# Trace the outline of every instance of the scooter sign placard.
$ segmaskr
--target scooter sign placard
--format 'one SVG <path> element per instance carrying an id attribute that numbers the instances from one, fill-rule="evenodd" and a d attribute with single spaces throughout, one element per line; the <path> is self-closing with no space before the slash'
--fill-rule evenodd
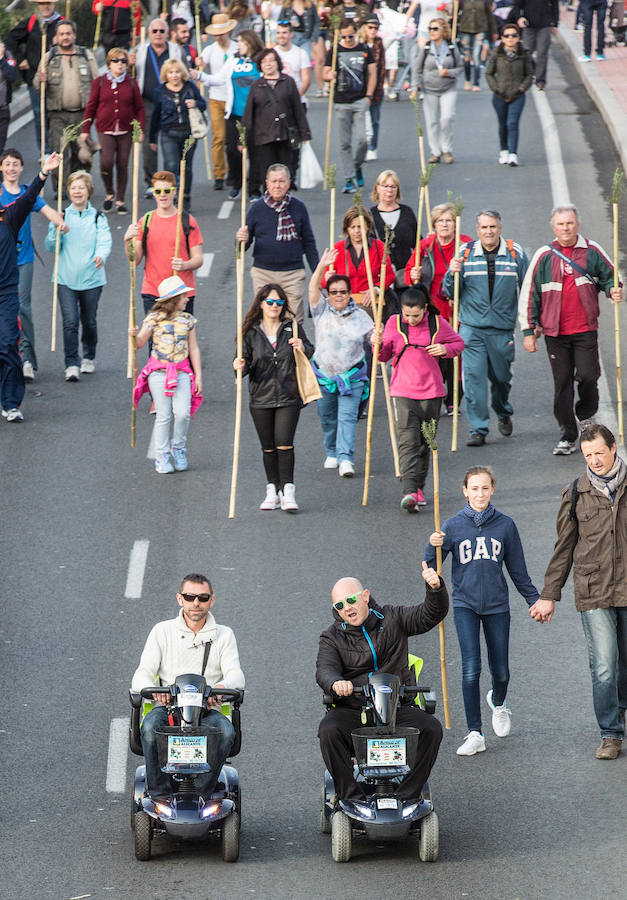
<path id="1" fill-rule="evenodd" d="M 380 766 L 397 766 L 406 765 L 406 742 L 405 738 L 369 738 L 367 742 L 367 765 Z"/>
<path id="2" fill-rule="evenodd" d="M 203 764 L 207 762 L 207 739 L 206 735 L 195 736 L 191 735 L 168 735 L 168 764 L 177 763 L 179 764 L 184 763 Z"/>

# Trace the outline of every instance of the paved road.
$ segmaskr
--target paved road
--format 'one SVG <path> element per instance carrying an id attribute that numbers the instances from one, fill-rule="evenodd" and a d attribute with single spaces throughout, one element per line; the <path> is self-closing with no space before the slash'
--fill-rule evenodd
<path id="1" fill-rule="evenodd" d="M 184 898 L 304 897 L 499 898 L 595 898 L 624 895 L 625 757 L 607 765 L 593 759 L 597 738 L 583 640 L 569 588 L 551 627 L 532 624 L 519 597 L 513 596 L 510 704 L 513 710 L 513 734 L 504 742 L 487 733 L 488 753 L 461 761 L 454 753 L 464 735 L 458 650 L 451 621 L 447 625 L 452 730 L 446 734 L 432 782 L 441 822 L 441 854 L 436 865 L 419 864 L 415 844 L 385 849 L 358 843 L 354 861 L 342 867 L 331 862 L 329 839 L 316 832 L 322 767 L 315 734 L 322 707 L 312 675 L 318 634 L 329 623 L 329 586 L 343 574 L 356 574 L 384 602 L 411 603 L 423 593 L 417 573 L 424 543 L 432 527 L 431 508 L 413 518 L 399 511 L 382 406 L 377 410 L 370 506 L 361 508 L 362 480 L 340 481 L 334 472 L 322 472 L 323 446 L 315 409 L 305 409 L 297 435 L 297 494 L 303 513 L 292 518 L 258 513 L 264 482 L 257 440 L 245 413 L 237 519 L 227 521 L 234 392 L 230 363 L 234 325 L 233 235 L 238 210 L 226 221 L 216 219 L 224 195 L 206 190 L 200 153 L 196 168 L 195 210 L 214 264 L 198 295 L 199 335 L 208 399 L 191 427 L 190 472 L 159 479 L 144 456 L 152 426 L 145 406 L 138 418 L 138 447 L 129 448 L 130 388 L 125 378 L 127 271 L 120 244 L 125 221 L 112 218 L 116 248 L 108 266 L 109 286 L 101 302 L 98 372 L 77 385 L 64 384 L 62 356 L 49 353 L 50 258 L 38 272 L 35 303 L 41 375 L 26 394 L 24 427 L 3 427 L 0 442 L 2 464 L 3 668 L 7 693 L 1 735 L 6 783 L 0 808 L 6 864 L 1 893 L 16 900 L 83 897 Z M 160 842 L 151 863 L 136 863 L 128 823 L 128 787 L 135 762 L 115 740 L 108 755 L 110 723 L 128 715 L 126 689 L 151 624 L 175 613 L 174 590 L 183 571 L 207 571 L 215 582 L 217 618 L 236 629 L 249 692 L 243 709 L 244 747 L 238 761 L 245 803 L 240 864 L 230 867 L 219 860 L 219 849 Z M 552 547 L 558 492 L 580 470 L 579 458 L 555 459 L 548 364 L 544 352 L 529 358 L 517 339 L 514 435 L 508 440 L 494 433 L 483 451 L 449 453 L 450 420 L 441 422 L 442 516 L 451 515 L 462 503 L 459 486 L 466 467 L 480 460 L 495 466 L 499 481 L 495 503 L 518 521 L 533 579 L 539 584 Z M 524 114 L 519 170 L 498 167 L 494 113 L 485 92 L 459 96 L 455 166 L 438 168 L 431 183 L 432 201 L 443 200 L 449 188 L 465 201 L 464 228 L 472 231 L 473 211 L 486 205 L 503 210 L 506 232 L 531 250 L 547 237 L 552 194 L 539 120 L 531 99 Z M 570 190 L 595 238 L 609 248 L 612 233 L 604 199 L 617 161 L 604 127 L 569 65 L 557 50 L 547 96 L 557 121 Z M 368 187 L 384 165 L 399 171 L 405 198 L 413 202 L 417 168 L 413 108 L 406 102 L 385 105 L 379 163 L 368 165 Z M 137 540 L 150 541 L 141 598 L 125 599 L 129 553 Z M 426 661 L 424 677 L 439 687 L 437 635 L 413 642 Z M 321 242 L 326 236 L 327 198 L 318 190 L 305 195 Z M 314 101 L 311 111 L 316 151 L 323 156 L 325 107 Z M 613 372 L 611 318 L 604 310 L 602 344 L 605 370 Z M 124 792 L 106 791 L 108 762 L 111 788 L 122 776 Z M 28 150 L 29 127 L 18 135 Z"/>

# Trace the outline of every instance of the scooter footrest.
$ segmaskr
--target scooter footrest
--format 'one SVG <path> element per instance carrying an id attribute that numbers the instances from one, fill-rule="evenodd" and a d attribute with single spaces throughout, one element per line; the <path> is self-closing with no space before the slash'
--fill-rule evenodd
<path id="1" fill-rule="evenodd" d="M 393 778 L 405 776 L 411 772 L 410 766 L 405 765 L 399 766 L 361 766 L 361 772 L 364 778 L 375 778 L 379 779 L 384 778 Z"/>

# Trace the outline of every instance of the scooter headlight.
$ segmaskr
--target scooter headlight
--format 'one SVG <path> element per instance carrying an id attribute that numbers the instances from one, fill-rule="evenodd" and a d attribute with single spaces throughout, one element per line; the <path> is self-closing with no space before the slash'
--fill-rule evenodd
<path id="1" fill-rule="evenodd" d="M 202 818 L 206 818 L 212 816 L 216 814 L 220 807 L 220 803 L 213 803 L 204 807 L 201 813 Z"/>
<path id="2" fill-rule="evenodd" d="M 174 810 L 164 802 L 154 802 L 155 808 L 159 814 L 168 818 L 172 818 L 174 815 Z"/>
<path id="3" fill-rule="evenodd" d="M 368 805 L 357 801 L 354 804 L 355 809 L 362 815 L 368 818 L 374 818 L 375 814 L 374 810 Z"/>
<path id="4" fill-rule="evenodd" d="M 411 816 L 415 811 L 420 804 L 417 802 L 404 807 L 402 814 L 403 818 Z"/>

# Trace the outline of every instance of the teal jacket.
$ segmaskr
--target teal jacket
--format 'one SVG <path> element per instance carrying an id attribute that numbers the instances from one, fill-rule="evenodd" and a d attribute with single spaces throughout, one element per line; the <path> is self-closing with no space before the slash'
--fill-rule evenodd
<path id="1" fill-rule="evenodd" d="M 64 212 L 65 223 L 69 226 L 69 232 L 60 235 L 60 245 L 58 282 L 74 290 L 85 290 L 105 285 L 106 281 L 104 266 L 97 270 L 93 259 L 98 256 L 106 263 L 112 247 L 112 239 L 106 216 L 88 203 L 87 208 L 80 213 L 72 204 Z M 46 249 L 51 252 L 55 252 L 56 227 L 50 223 L 45 242 Z"/>
<path id="2" fill-rule="evenodd" d="M 495 276 L 492 299 L 489 294 L 487 263 L 480 240 L 461 245 L 460 252 L 461 259 L 459 315 L 460 323 L 470 327 L 489 328 L 514 332 L 517 316 L 519 291 L 529 264 L 528 257 L 520 245 L 512 241 L 507 241 L 501 237 L 495 261 Z M 442 290 L 447 297 L 452 299 L 454 290 L 454 275 L 449 268 L 443 281 Z"/>

